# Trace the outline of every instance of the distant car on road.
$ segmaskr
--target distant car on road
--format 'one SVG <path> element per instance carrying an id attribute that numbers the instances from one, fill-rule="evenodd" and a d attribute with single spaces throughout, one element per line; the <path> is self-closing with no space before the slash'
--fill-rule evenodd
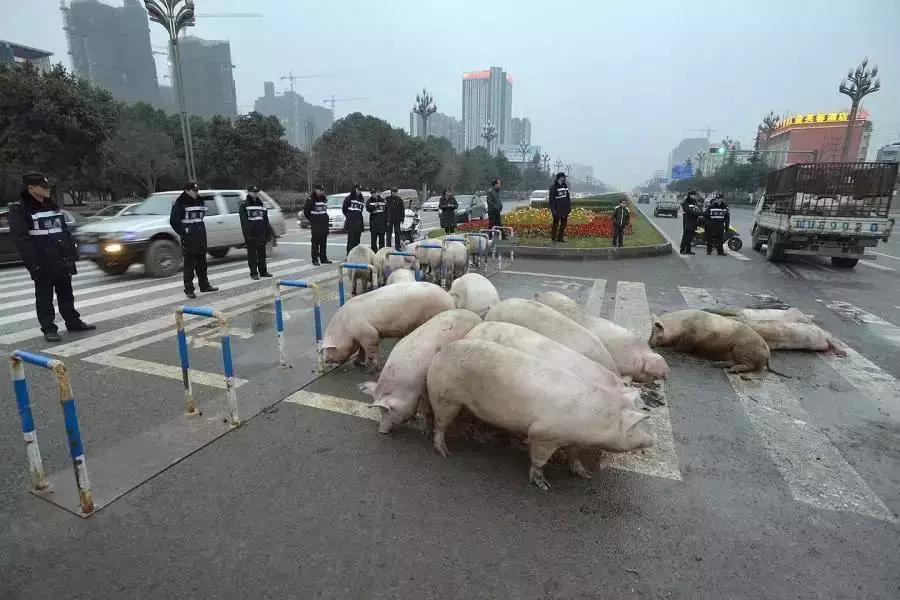
<path id="1" fill-rule="evenodd" d="M 486 200 L 479 196 L 475 195 L 460 195 L 456 197 L 458 205 L 456 212 L 456 223 L 463 223 L 468 222 L 474 219 L 484 219 L 487 211 L 486 206 Z"/>
<path id="2" fill-rule="evenodd" d="M 100 221 L 121 216 L 126 216 L 131 214 L 135 207 L 139 206 L 141 202 L 135 202 L 131 203 L 115 203 L 107 206 L 87 217 L 87 221 L 91 222 L 96 221 Z"/>
<path id="3" fill-rule="evenodd" d="M 638 199 L 638 204 L 650 204 L 650 195 L 648 194 L 641 194 Z"/>
<path id="4" fill-rule="evenodd" d="M 529 202 L 545 202 L 549 200 L 549 190 L 535 190 L 531 192 L 529 198 Z"/>
<path id="5" fill-rule="evenodd" d="M 21 262 L 20 258 L 14 244 L 10 231 L 8 217 L 8 207 L 0 207 L 0 264 L 17 264 Z M 86 224 L 86 219 L 82 216 L 67 210 L 62 210 L 66 223 L 74 235 L 82 225 Z"/>
<path id="6" fill-rule="evenodd" d="M 440 196 L 432 196 L 426 201 L 422 205 L 421 209 L 424 211 L 437 211 L 439 206 Z"/>
<path id="7" fill-rule="evenodd" d="M 345 231 L 345 217 L 343 213 L 343 204 L 345 199 L 351 192 L 328 195 L 326 198 L 327 206 L 326 210 L 329 218 L 329 231 Z M 363 222 L 363 229 L 369 228 L 369 214 L 367 210 L 362 210 Z M 371 196 L 370 192 L 362 191 L 362 195 L 365 201 Z"/>
<path id="8" fill-rule="evenodd" d="M 673 200 L 666 200 L 664 199 L 657 202 L 654 208 L 654 217 L 667 216 L 677 218 L 679 206 L 677 202 Z"/>

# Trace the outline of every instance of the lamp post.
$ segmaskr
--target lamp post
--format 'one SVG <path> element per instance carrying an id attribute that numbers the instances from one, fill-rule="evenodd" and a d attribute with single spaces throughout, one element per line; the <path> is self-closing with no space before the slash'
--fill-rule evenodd
<path id="1" fill-rule="evenodd" d="M 492 154 L 491 150 L 492 142 L 497 136 L 497 131 L 490 120 L 483 126 L 481 137 L 486 141 L 487 149 L 490 156 Z"/>
<path id="2" fill-rule="evenodd" d="M 423 126 L 423 139 L 427 141 L 427 121 L 429 117 L 437 111 L 436 103 L 434 104 L 432 96 L 428 94 L 427 89 L 423 87 L 422 93 L 416 96 L 416 103 L 414 106 L 413 111 L 421 117 Z"/>
<path id="3" fill-rule="evenodd" d="M 545 153 L 541 156 L 541 160 L 544 171 L 549 172 L 550 157 L 549 154 Z"/>
<path id="4" fill-rule="evenodd" d="M 853 129 L 861 100 L 866 96 L 880 90 L 880 81 L 877 77 L 878 71 L 877 65 L 872 65 L 871 69 L 868 68 L 868 60 L 866 57 L 855 70 L 849 70 L 846 79 L 839 84 L 839 92 L 851 98 L 851 107 L 841 157 L 841 162 L 846 162 L 849 151 Z"/>
<path id="5" fill-rule="evenodd" d="M 531 148 L 530 144 L 526 140 L 522 140 L 519 144 L 519 149 L 522 155 L 523 172 L 527 164 L 526 159 L 526 155 L 530 152 Z"/>
<path id="6" fill-rule="evenodd" d="M 561 171 L 563 164 L 562 160 L 561 159 L 557 159 L 555 163 L 556 171 L 559 172 Z"/>
<path id="7" fill-rule="evenodd" d="M 186 112 L 186 105 L 183 87 L 183 75 L 178 40 L 179 33 L 185 28 L 195 25 L 194 0 L 145 0 L 145 4 L 150 20 L 163 26 L 169 35 L 177 99 L 179 106 L 186 163 L 187 174 L 189 181 L 196 181 L 196 172 L 191 132 L 189 118 Z"/>

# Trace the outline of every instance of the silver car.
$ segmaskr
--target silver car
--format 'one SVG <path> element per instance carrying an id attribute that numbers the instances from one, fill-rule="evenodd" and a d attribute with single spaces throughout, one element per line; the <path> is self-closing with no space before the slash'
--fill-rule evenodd
<path id="1" fill-rule="evenodd" d="M 139 206 L 141 202 L 135 202 L 131 203 L 117 203 L 111 204 L 99 210 L 93 214 L 87 217 L 87 221 L 99 221 L 121 216 L 126 216 L 131 214 L 135 207 Z"/>

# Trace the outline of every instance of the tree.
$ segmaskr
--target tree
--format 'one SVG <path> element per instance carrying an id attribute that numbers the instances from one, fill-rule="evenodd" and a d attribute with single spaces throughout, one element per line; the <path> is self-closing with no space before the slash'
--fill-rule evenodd
<path id="1" fill-rule="evenodd" d="M 168 118 L 163 111 L 155 109 L 147 104 L 140 103 L 132 105 L 121 105 L 120 110 L 119 126 L 114 136 L 107 144 L 107 155 L 111 166 L 110 170 L 124 186 L 130 188 L 136 183 L 141 193 L 150 194 L 156 192 L 159 179 L 166 176 L 176 179 L 183 170 L 183 164 L 175 152 L 176 144 L 167 130 L 166 125 Z"/>

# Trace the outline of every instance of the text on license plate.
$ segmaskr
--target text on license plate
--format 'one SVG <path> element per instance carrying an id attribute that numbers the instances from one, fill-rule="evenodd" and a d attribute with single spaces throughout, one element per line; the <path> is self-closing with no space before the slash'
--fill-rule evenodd
<path id="1" fill-rule="evenodd" d="M 814 230 L 843 232 L 866 233 L 880 233 L 880 223 L 870 223 L 855 221 L 845 221 L 830 219 L 802 219 L 795 222 L 794 229 Z"/>
<path id="2" fill-rule="evenodd" d="M 86 254 L 96 254 L 99 250 L 99 246 L 96 244 L 79 244 L 80 251 Z"/>

